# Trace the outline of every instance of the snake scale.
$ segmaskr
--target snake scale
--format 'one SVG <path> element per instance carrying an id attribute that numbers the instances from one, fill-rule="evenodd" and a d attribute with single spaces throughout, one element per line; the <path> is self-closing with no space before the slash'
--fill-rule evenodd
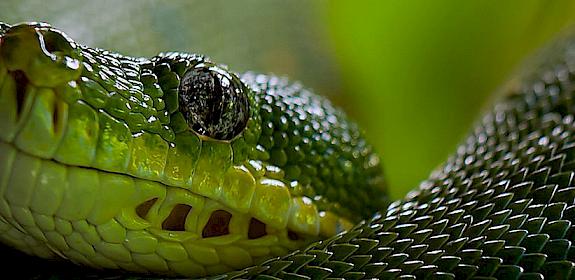
<path id="1" fill-rule="evenodd" d="M 248 73 L 239 75 L 199 54 L 165 53 L 150 59 L 129 57 L 79 45 L 58 30 L 44 23 L 29 23 L 10 26 L 0 22 L 0 240 L 6 244 L 0 255 L 7 270 L 26 263 L 26 271 L 12 269 L 24 278 L 45 279 L 130 279 L 156 277 L 205 277 L 227 279 L 572 279 L 575 259 L 575 115 L 575 43 L 566 41 L 554 49 L 484 117 L 452 156 L 425 181 L 401 201 L 389 202 L 378 157 L 362 136 L 360 129 L 328 101 L 298 84 L 277 77 Z"/>

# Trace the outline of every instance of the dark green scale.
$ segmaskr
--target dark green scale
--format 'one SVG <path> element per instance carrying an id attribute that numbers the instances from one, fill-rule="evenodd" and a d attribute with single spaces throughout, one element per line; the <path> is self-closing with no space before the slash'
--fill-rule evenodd
<path id="1" fill-rule="evenodd" d="M 328 100 L 312 93 L 297 83 L 289 83 L 287 79 L 249 73 L 242 76 L 242 80 L 256 90 L 256 103 L 260 104 L 260 115 L 262 119 L 262 132 L 258 142 L 270 155 L 270 163 L 284 169 L 287 181 L 297 181 L 301 187 L 297 191 L 311 198 L 315 198 L 321 210 L 331 210 L 351 218 L 350 209 L 360 209 L 362 217 L 368 217 L 387 203 L 379 159 L 370 145 L 366 143 L 359 128 L 340 112 L 334 108 Z M 335 205 L 329 204 L 335 201 L 339 202 Z"/>
<path id="2" fill-rule="evenodd" d="M 164 103 L 163 93 L 158 81 L 149 79 L 151 72 L 150 65 L 132 58 L 110 53 L 102 49 L 82 48 L 83 67 L 81 92 L 77 98 L 82 100 L 93 108 L 104 110 L 114 118 L 125 121 L 133 134 L 142 131 L 147 131 L 161 135 L 166 141 L 174 141 L 174 132 L 170 126 L 170 118 L 165 106 L 157 105 Z"/>
<path id="3" fill-rule="evenodd" d="M 256 268 L 247 269 L 231 277 L 277 279 L 288 277 L 303 279 L 345 278 L 416 279 L 573 279 L 575 263 L 575 105 L 575 37 L 568 42 L 563 42 L 562 48 L 553 47 L 547 52 L 541 65 L 531 65 L 533 74 L 523 79 L 522 83 L 479 122 L 471 134 L 452 157 L 415 191 L 408 194 L 404 200 L 393 203 L 388 209 L 372 219 L 358 225 L 349 232 L 311 246 L 295 254 L 269 261 Z"/>

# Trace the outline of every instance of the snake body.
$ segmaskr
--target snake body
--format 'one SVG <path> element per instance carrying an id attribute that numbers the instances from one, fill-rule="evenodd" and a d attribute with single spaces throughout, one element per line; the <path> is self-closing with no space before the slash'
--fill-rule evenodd
<path id="1" fill-rule="evenodd" d="M 566 42 L 480 121 L 454 155 L 405 199 L 388 204 L 378 159 L 355 125 L 327 101 L 299 85 L 276 77 L 249 73 L 239 76 L 201 56 L 178 53 L 162 54 L 151 59 L 137 59 L 78 45 L 58 30 L 44 24 L 0 25 L 0 229 L 2 242 L 25 253 L 51 259 L 68 259 L 82 268 L 32 259 L 7 250 L 3 255 L 38 266 L 40 277 L 81 278 L 87 277 L 212 276 L 216 278 L 299 279 L 572 279 L 575 256 L 575 122 L 574 90 L 575 48 Z"/>

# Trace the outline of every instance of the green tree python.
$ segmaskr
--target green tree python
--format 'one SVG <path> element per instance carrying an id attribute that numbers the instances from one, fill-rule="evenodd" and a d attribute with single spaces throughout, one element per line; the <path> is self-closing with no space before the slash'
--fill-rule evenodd
<path id="1" fill-rule="evenodd" d="M 0 22 L 0 236 L 3 273 L 17 273 L 24 278 L 56 279 L 176 277 L 183 278 L 206 277 L 236 279 L 573 279 L 575 228 L 575 103 L 575 47 L 567 43 L 492 109 L 480 122 L 456 152 L 422 184 L 401 201 L 388 201 L 379 159 L 358 128 L 345 114 L 301 85 L 282 78 L 252 73 L 239 75 L 201 55 L 166 52 L 152 58 L 132 58 L 104 50 L 80 46 L 62 32 L 43 23 L 29 23 L 10 26 Z"/>

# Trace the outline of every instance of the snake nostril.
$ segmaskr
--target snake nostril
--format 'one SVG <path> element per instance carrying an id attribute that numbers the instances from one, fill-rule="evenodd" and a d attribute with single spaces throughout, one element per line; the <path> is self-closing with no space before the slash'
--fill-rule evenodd
<path id="1" fill-rule="evenodd" d="M 52 40 L 45 40 L 44 42 L 44 46 L 45 50 L 51 53 L 58 51 L 58 48 L 56 46 L 54 41 Z"/>
<path id="2" fill-rule="evenodd" d="M 41 44 L 43 49 L 51 54 L 55 54 L 59 53 L 69 55 L 73 50 L 76 46 L 71 40 L 67 38 L 65 34 L 55 31 L 51 29 L 45 30 L 47 29 L 40 29 L 41 37 L 40 36 Z"/>
<path id="3" fill-rule="evenodd" d="M 150 199 L 138 205 L 135 210 L 136 210 L 136 214 L 141 218 L 145 220 L 148 213 L 151 208 L 156 202 L 159 199 L 157 198 L 152 198 L 154 199 Z"/>
<path id="4" fill-rule="evenodd" d="M 202 238 L 215 237 L 229 234 L 229 225 L 232 215 L 232 214 L 224 210 L 215 210 L 211 215 L 208 221 L 204 227 L 202 233 Z"/>
<path id="5" fill-rule="evenodd" d="M 266 224 L 257 219 L 253 218 L 251 218 L 248 233 L 248 238 L 251 239 L 256 239 L 264 236 L 267 234 L 266 229 Z"/>
<path id="6" fill-rule="evenodd" d="M 11 72 L 10 73 L 14 80 L 16 85 L 16 103 L 17 115 L 19 118 L 23 109 L 25 98 L 25 93 L 29 84 L 29 81 L 24 72 L 20 70 L 16 70 Z"/>
<path id="7" fill-rule="evenodd" d="M 188 215 L 192 208 L 191 206 L 184 204 L 176 204 L 166 219 L 162 222 L 162 229 L 172 231 L 185 231 L 185 222 Z"/>

